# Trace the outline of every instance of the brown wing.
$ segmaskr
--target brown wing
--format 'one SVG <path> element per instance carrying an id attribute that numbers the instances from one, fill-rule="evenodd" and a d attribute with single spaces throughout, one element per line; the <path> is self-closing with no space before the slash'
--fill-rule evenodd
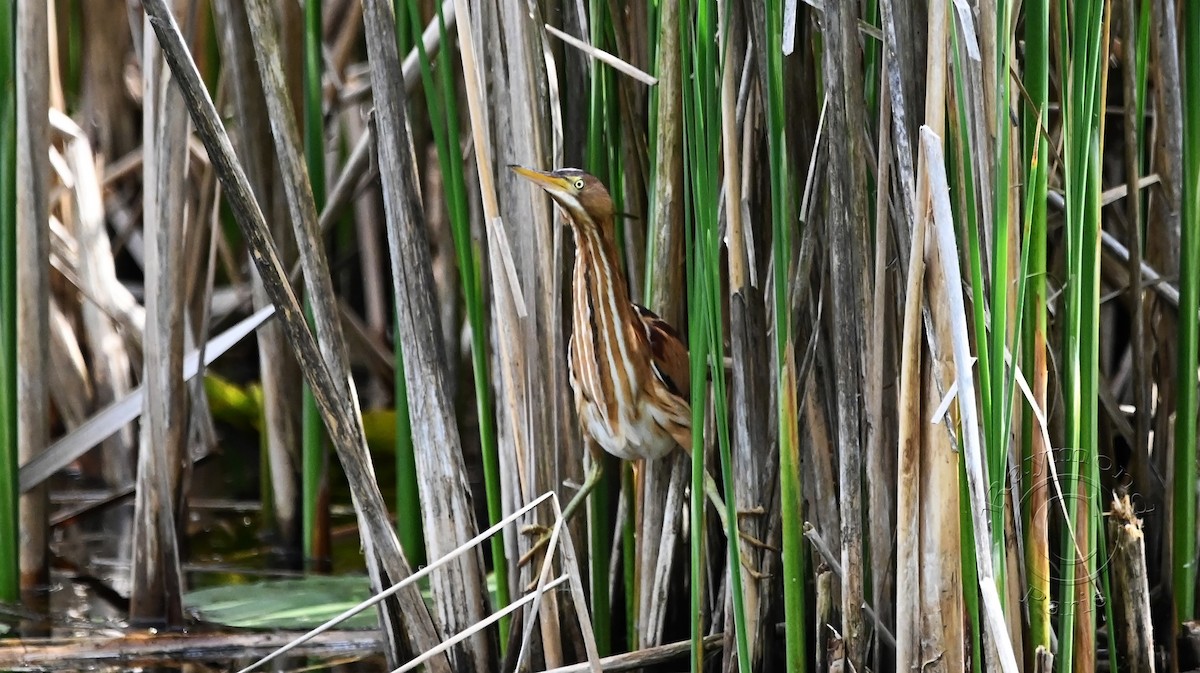
<path id="1" fill-rule="evenodd" d="M 654 374 L 666 385 L 667 389 L 690 404 L 690 366 L 688 350 L 679 333 L 669 324 L 652 311 L 637 304 L 633 304 L 642 322 L 644 336 L 650 348 Z"/>

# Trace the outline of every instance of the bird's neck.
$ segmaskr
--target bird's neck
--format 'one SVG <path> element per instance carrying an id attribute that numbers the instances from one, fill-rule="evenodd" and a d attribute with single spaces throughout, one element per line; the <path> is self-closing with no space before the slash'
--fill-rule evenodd
<path id="1" fill-rule="evenodd" d="M 593 301 L 606 294 L 611 294 L 621 318 L 631 319 L 632 310 L 627 282 L 617 252 L 616 246 L 611 233 L 614 229 L 611 221 L 597 223 L 598 226 L 579 226 L 575 227 L 576 249 L 575 282 L 580 289 L 584 289 L 591 294 Z"/>

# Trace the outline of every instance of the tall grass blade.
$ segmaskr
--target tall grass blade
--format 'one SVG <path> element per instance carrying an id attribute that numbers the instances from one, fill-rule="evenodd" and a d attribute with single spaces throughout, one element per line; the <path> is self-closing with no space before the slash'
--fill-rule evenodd
<path id="1" fill-rule="evenodd" d="M 324 211 L 326 191 L 323 94 L 322 77 L 323 73 L 322 0 L 306 0 L 304 7 L 304 75 L 303 102 L 303 135 L 305 163 L 312 186 L 315 206 L 318 212 Z M 302 394 L 301 449 L 302 553 L 306 556 L 315 554 L 317 529 L 320 518 L 321 491 L 325 460 L 325 437 L 320 421 L 320 415 L 310 389 L 305 385 Z M 306 309 L 308 321 L 312 324 L 311 309 Z M 397 419 L 404 412 L 397 408 Z M 397 432 L 398 441 L 403 441 L 401 433 Z M 403 371 L 398 362 L 396 371 Z"/>
<path id="2" fill-rule="evenodd" d="M 780 516 L 782 520 L 782 572 L 784 576 L 784 659 L 788 671 L 804 671 L 809 665 L 808 644 L 806 640 L 805 590 L 806 574 L 803 529 L 803 493 L 800 487 L 800 459 L 798 385 L 791 330 L 793 308 L 788 300 L 788 276 L 792 267 L 792 227 L 794 222 L 792 169 L 787 160 L 786 113 L 784 106 L 784 59 L 782 55 L 782 8 L 778 2 L 768 2 L 766 22 L 767 83 L 767 143 L 770 172 L 770 222 L 772 226 L 772 256 L 775 347 L 773 351 L 773 366 L 775 374 L 776 421 L 779 425 Z"/>
<path id="3" fill-rule="evenodd" d="M 682 100 L 683 140 L 683 162 L 686 178 L 684 193 L 691 205 L 690 226 L 684 226 L 685 271 L 687 276 L 688 318 L 688 343 L 690 362 L 692 424 L 690 526 L 690 570 L 691 576 L 689 622 L 692 647 L 689 666 L 692 673 L 703 672 L 703 648 L 705 600 L 705 505 L 703 500 L 704 448 L 704 427 L 708 398 L 707 387 L 699 383 L 704 380 L 707 367 L 709 331 L 706 327 L 706 274 L 703 269 L 705 258 L 703 254 L 704 239 L 698 222 L 703 215 L 702 194 L 698 193 L 707 186 L 699 174 L 706 167 L 699 155 L 706 140 L 699 118 L 702 100 L 698 90 L 704 80 L 696 52 L 703 49 L 705 42 L 690 37 L 696 33 L 692 25 L 693 5 L 689 0 L 681 0 L 679 10 L 680 58 L 682 72 L 690 73 L 690 82 L 683 87 Z"/>
<path id="4" fill-rule="evenodd" d="M 1063 92 L 1065 233 L 1066 277 L 1066 352 L 1062 353 L 1067 456 L 1064 492 L 1077 498 L 1068 514 L 1068 525 L 1062 543 L 1063 574 L 1058 658 L 1081 670 L 1090 670 L 1094 658 L 1093 583 L 1095 520 L 1099 516 L 1097 447 L 1099 280 L 1098 248 L 1100 179 L 1100 126 L 1103 114 L 1101 76 L 1103 44 L 1103 3 L 1093 0 L 1060 6 L 1060 60 L 1068 69 Z"/>
<path id="5" fill-rule="evenodd" d="M 1173 519 L 1172 561 L 1175 613 L 1178 622 L 1191 620 L 1196 615 L 1197 547 L 1196 509 L 1197 411 L 1198 324 L 1195 318 L 1200 301 L 1200 6 L 1193 2 L 1184 2 L 1183 77 L 1184 114 L 1183 137 L 1184 146 L 1183 217 L 1181 225 L 1180 284 L 1180 312 L 1178 339 L 1179 354 L 1177 379 L 1178 401 L 1174 441 L 1175 463 L 1172 515 Z"/>
<path id="6" fill-rule="evenodd" d="M 1044 0 L 1033 0 L 1025 4 L 1025 54 L 1023 84 L 1030 98 L 1022 116 L 1023 152 L 1028 167 L 1027 208 L 1024 225 L 1029 243 L 1023 253 L 1028 254 L 1029 264 L 1025 278 L 1029 300 L 1021 314 L 1025 315 L 1022 353 L 1025 373 L 1032 373 L 1032 389 L 1035 404 L 1041 409 L 1046 409 L 1047 365 L 1045 352 L 1047 344 L 1046 283 L 1046 196 L 1048 177 L 1048 145 L 1045 135 L 1048 111 L 1050 51 L 1049 36 L 1049 3 Z M 1042 433 L 1036 431 L 1034 414 L 1024 414 L 1022 465 L 1028 466 L 1023 482 L 1029 491 L 1024 518 L 1029 610 L 1029 647 L 1036 652 L 1040 649 L 1048 655 L 1051 651 L 1051 616 L 1050 557 L 1048 531 L 1048 460 L 1052 459 L 1049 448 L 1042 440 Z"/>
<path id="7" fill-rule="evenodd" d="M 18 450 L 16 425 L 18 414 L 16 383 L 16 224 L 15 179 L 16 147 L 15 35 L 15 7 L 10 5 L 0 11 L 0 78 L 4 82 L 0 100 L 0 601 L 15 602 L 19 597 L 17 490 Z"/>

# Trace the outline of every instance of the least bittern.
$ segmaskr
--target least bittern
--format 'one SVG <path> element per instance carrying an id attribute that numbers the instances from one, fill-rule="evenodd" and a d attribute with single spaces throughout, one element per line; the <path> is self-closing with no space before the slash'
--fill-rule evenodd
<path id="1" fill-rule="evenodd" d="M 517 174 L 543 188 L 566 213 L 577 244 L 573 280 L 572 332 L 568 348 L 569 379 L 585 439 L 624 460 L 657 459 L 679 447 L 690 453 L 692 444 L 689 353 L 679 334 L 655 313 L 630 301 L 627 283 L 616 252 L 613 202 L 605 186 L 595 177 L 577 169 L 566 168 L 547 173 L 511 165 Z M 584 484 L 562 513 L 568 521 L 600 480 L 602 463 L 595 460 Z M 705 474 L 706 491 L 725 524 L 724 505 L 716 491 L 715 481 Z"/>

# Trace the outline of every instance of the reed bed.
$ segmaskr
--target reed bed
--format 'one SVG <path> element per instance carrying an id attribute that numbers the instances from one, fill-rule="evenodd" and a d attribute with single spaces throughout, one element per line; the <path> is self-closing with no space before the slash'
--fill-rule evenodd
<path id="1" fill-rule="evenodd" d="M 1196 670 L 1200 665 L 1196 615 L 1198 347 L 1200 308 L 1200 5 L 1172 0 L 759 2 L 755 1 L 192 0 L 17 0 L 0 18 L 0 596 L 15 632 L 0 644 L 0 668 L 51 660 L 61 643 L 33 640 L 69 623 L 49 608 L 56 580 L 79 579 L 117 604 L 123 628 L 185 626 L 192 548 L 204 533 L 188 529 L 197 466 L 222 453 L 253 474 L 272 569 L 317 577 L 338 565 L 331 506 L 347 499 L 357 523 L 352 571 L 369 577 L 380 638 L 366 639 L 324 628 L 253 663 L 263 643 L 205 640 L 248 669 L 334 641 L 383 655 L 389 670 L 998 671 Z M 583 168 L 607 184 L 619 215 L 614 233 L 632 297 L 676 327 L 689 345 L 694 446 L 656 461 L 627 464 L 589 448 L 574 409 L 567 365 L 574 242 L 561 212 L 506 165 Z M 67 552 L 64 539 L 100 530 L 114 547 L 116 571 L 92 578 L 101 551 Z M 560 514 L 595 460 L 606 475 L 577 521 Z M 83 481 L 101 488 L 82 508 L 52 507 Z M 708 470 L 725 496 L 725 529 L 703 495 Z"/>

